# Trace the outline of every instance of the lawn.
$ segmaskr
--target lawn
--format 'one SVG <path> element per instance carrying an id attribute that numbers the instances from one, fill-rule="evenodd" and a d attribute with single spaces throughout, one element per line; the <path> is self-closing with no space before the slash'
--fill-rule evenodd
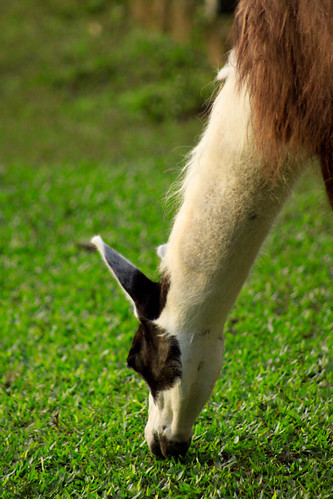
<path id="1" fill-rule="evenodd" d="M 173 213 L 164 196 L 177 177 L 183 158 L 202 130 L 206 104 L 214 90 L 214 72 L 207 64 L 200 48 L 182 47 L 163 36 L 132 26 L 121 1 L 90 0 L 81 5 L 73 0 L 4 4 L 0 30 L 3 48 L 0 57 L 3 116 L 0 127 L 0 497 L 34 498 L 91 497 L 129 498 L 202 497 L 330 498 L 333 494 L 333 356 L 333 219 L 319 178 L 313 173 L 304 177 L 276 223 L 229 318 L 226 328 L 225 362 L 211 399 L 197 420 L 192 446 L 184 460 L 160 461 L 149 454 L 142 434 L 147 416 L 147 390 L 143 382 L 126 367 L 126 358 L 137 323 L 128 304 L 96 254 L 85 249 L 85 242 L 98 233 L 153 278 L 157 278 L 155 247 L 166 240 Z"/>

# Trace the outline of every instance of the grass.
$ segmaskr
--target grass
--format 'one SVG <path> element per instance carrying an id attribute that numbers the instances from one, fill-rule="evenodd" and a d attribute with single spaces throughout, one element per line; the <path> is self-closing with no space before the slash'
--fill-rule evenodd
<path id="1" fill-rule="evenodd" d="M 332 248 L 333 221 L 319 181 L 312 176 L 304 178 L 273 230 L 233 310 L 226 327 L 226 349 L 224 365 L 212 397 L 198 419 L 191 448 L 185 460 L 158 461 L 148 453 L 142 434 L 147 415 L 147 388 L 124 363 L 137 324 L 126 301 L 96 255 L 84 251 L 79 245 L 97 232 L 154 278 L 158 261 L 153 249 L 167 238 L 171 217 L 162 198 L 175 177 L 182 157 L 203 127 L 198 115 L 213 89 L 206 84 L 214 77 L 198 50 L 178 46 L 162 35 L 140 31 L 127 20 L 122 3 L 91 0 L 79 8 L 74 0 L 42 3 L 34 0 L 32 9 L 22 2 L 5 6 L 7 21 L 1 29 L 5 50 L 1 51 L 2 91 L 6 104 L 1 126 L 0 171 L 0 497 L 175 498 L 251 497 L 255 498 L 332 497 L 333 435 L 332 392 L 333 381 L 332 294 L 333 263 Z"/>

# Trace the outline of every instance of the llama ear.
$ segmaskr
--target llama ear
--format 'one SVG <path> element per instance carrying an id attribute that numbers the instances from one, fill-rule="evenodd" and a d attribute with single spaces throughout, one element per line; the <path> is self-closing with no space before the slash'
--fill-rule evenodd
<path id="1" fill-rule="evenodd" d="M 158 256 L 161 260 L 163 259 L 166 253 L 167 248 L 168 244 L 167 243 L 159 246 L 158 246 L 156 251 Z"/>
<path id="2" fill-rule="evenodd" d="M 126 294 L 133 302 L 139 318 L 144 318 L 150 320 L 154 320 L 159 316 L 160 308 L 160 283 L 153 282 L 148 278 L 134 265 L 124 257 L 106 244 L 104 242 L 100 236 L 94 236 L 91 241 L 97 248 L 109 270 L 111 271 Z"/>

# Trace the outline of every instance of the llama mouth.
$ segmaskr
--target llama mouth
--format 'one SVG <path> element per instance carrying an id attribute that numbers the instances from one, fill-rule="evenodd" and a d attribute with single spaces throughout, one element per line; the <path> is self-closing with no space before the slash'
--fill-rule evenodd
<path id="1" fill-rule="evenodd" d="M 191 439 L 184 441 L 175 441 L 167 439 L 165 436 L 159 436 L 157 432 L 155 432 L 152 444 L 150 445 L 150 449 L 153 454 L 157 457 L 161 459 L 165 458 L 168 459 L 172 457 L 181 458 L 185 456 L 189 448 L 191 443 Z"/>

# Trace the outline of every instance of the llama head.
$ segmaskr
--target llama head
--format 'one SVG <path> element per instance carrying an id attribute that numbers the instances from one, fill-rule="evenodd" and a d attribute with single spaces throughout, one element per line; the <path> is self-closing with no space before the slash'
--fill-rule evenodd
<path id="1" fill-rule="evenodd" d="M 99 251 L 104 261 L 134 306 L 134 312 L 139 321 L 139 327 L 133 339 L 127 361 L 128 367 L 133 368 L 148 384 L 151 396 L 150 401 L 150 412 L 156 404 L 160 394 L 164 391 L 171 389 L 176 382 L 181 379 L 181 354 L 178 341 L 175 337 L 169 335 L 156 324 L 156 320 L 164 307 L 169 286 L 166 279 L 159 283 L 154 282 L 149 279 L 130 262 L 102 241 L 101 237 L 97 236 L 91 240 Z M 163 455 L 179 454 L 187 450 L 189 443 L 172 442 L 172 449 L 165 438 Z M 149 443 L 151 451 L 156 454 L 162 454 L 159 444 L 157 435 L 154 435 Z M 160 253 L 161 257 L 164 251 L 162 247 Z"/>
<path id="2" fill-rule="evenodd" d="M 139 321 L 139 327 L 133 339 L 127 361 L 128 367 L 133 368 L 147 383 L 150 391 L 149 404 L 149 416 L 145 431 L 146 440 L 151 451 L 157 456 L 164 457 L 183 455 L 187 452 L 192 436 L 192 427 L 194 420 L 209 396 L 216 378 L 216 372 L 202 383 L 197 380 L 198 373 L 203 368 L 202 359 L 205 349 L 200 341 L 187 340 L 164 327 L 160 319 L 166 305 L 170 284 L 166 278 L 159 282 L 154 282 L 149 279 L 128 260 L 104 243 L 97 235 L 92 241 L 99 251 L 104 261 L 134 306 L 134 312 Z M 159 248 L 158 253 L 162 258 L 165 250 L 165 246 Z M 211 373 L 212 360 L 205 365 Z"/>

